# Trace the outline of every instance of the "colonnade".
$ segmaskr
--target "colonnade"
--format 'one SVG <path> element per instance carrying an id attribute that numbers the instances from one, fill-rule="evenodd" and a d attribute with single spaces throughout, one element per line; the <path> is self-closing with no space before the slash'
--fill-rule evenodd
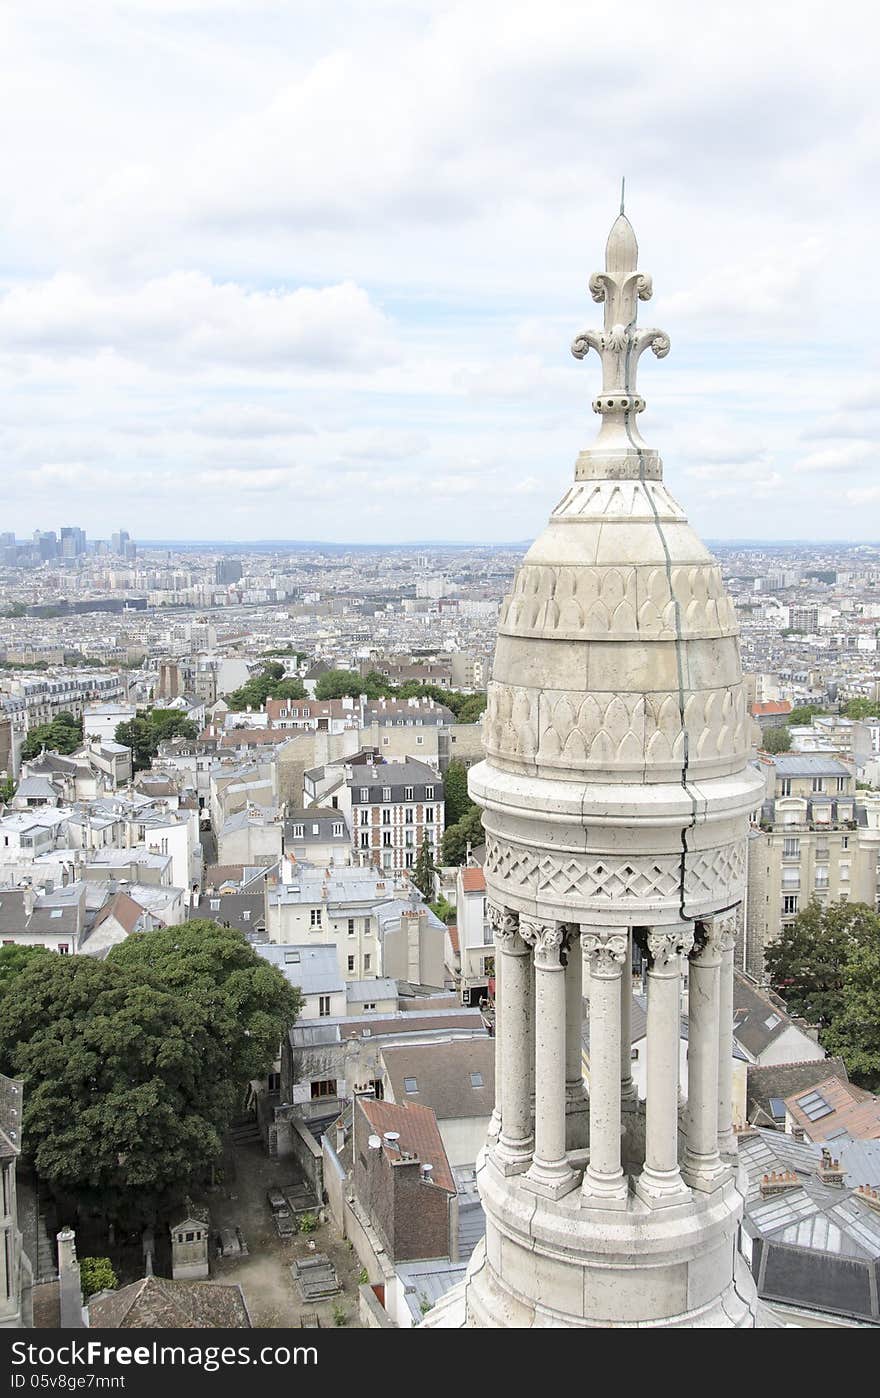
<path id="1" fill-rule="evenodd" d="M 644 1166 L 634 1182 L 635 1193 L 652 1206 L 687 1199 L 691 1190 L 713 1191 L 730 1173 L 721 1156 L 732 1148 L 732 1044 L 734 917 L 729 913 L 701 921 L 654 928 L 607 927 L 538 920 L 490 903 L 496 950 L 496 1103 L 489 1134 L 494 1163 L 506 1174 L 524 1174 L 527 1188 L 557 1198 L 580 1186 L 583 1204 L 604 1208 L 626 1208 L 630 1183 L 624 1172 L 621 1145 L 623 1115 L 639 1105 L 631 1073 L 632 950 L 635 937 L 647 958 L 647 1055 Z M 688 960 L 688 1096 L 686 1108 L 686 1149 L 679 1163 L 679 1058 L 681 977 Z M 589 1160 L 584 1168 L 587 1110 L 581 1071 L 582 975 L 590 969 L 590 1021 Z"/>

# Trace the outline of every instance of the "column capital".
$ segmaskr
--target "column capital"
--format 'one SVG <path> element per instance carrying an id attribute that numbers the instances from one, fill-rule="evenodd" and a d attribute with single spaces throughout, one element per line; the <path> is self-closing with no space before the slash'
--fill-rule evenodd
<path id="1" fill-rule="evenodd" d="M 519 916 L 500 905 L 489 902 L 487 909 L 487 918 L 493 931 L 493 939 L 496 945 L 511 948 L 519 928 Z"/>
<path id="2" fill-rule="evenodd" d="M 535 964 L 545 969 L 562 969 L 564 965 L 564 954 L 569 938 L 569 925 L 559 922 L 545 922 L 529 918 L 519 918 L 519 933 L 524 942 L 534 949 Z"/>
<path id="3" fill-rule="evenodd" d="M 679 969 L 680 958 L 689 954 L 694 942 L 694 931 L 692 925 L 682 925 L 674 928 L 648 930 L 646 942 L 650 963 L 649 972 L 656 974 L 676 974 Z"/>
<path id="4" fill-rule="evenodd" d="M 695 921 L 693 946 L 688 954 L 689 961 L 693 965 L 709 968 L 720 966 L 722 954 L 721 933 L 720 921 L 714 919 Z"/>
<path id="5" fill-rule="evenodd" d="M 620 975 L 627 958 L 628 944 L 628 928 L 601 928 L 582 926 L 580 933 L 581 946 L 583 954 L 589 961 L 591 975 L 595 975 L 615 978 Z"/>

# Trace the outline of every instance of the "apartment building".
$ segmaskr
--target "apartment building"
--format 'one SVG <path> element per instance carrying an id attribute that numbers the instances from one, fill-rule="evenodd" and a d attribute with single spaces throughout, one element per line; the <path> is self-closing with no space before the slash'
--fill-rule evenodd
<path id="1" fill-rule="evenodd" d="M 878 909 L 878 861 L 880 857 L 880 792 L 856 791 L 855 779 L 848 767 L 834 756 L 807 754 L 761 755 L 757 763 L 767 779 L 767 794 L 749 841 L 748 904 L 743 958 L 746 971 L 758 978 L 763 974 L 765 946 L 814 898 L 824 905 L 835 902 L 861 902 Z"/>
<path id="2" fill-rule="evenodd" d="M 409 758 L 404 761 L 359 767 L 347 781 L 351 804 L 351 823 L 354 857 L 362 865 L 373 864 L 390 873 L 401 873 L 413 868 L 423 839 L 436 851 L 444 829 L 444 792 L 442 778 L 428 765 Z"/>

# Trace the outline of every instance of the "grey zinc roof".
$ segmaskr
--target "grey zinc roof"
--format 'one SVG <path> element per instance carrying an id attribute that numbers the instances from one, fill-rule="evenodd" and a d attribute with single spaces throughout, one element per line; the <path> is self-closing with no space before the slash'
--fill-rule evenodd
<path id="1" fill-rule="evenodd" d="M 851 772 L 843 763 L 834 758 L 830 758 L 822 754 L 784 754 L 772 758 L 778 777 L 807 777 L 831 775 L 836 776 L 851 776 Z"/>
<path id="2" fill-rule="evenodd" d="M 350 981 L 346 984 L 346 995 L 349 1003 L 373 1002 L 390 998 L 397 998 L 397 981 L 392 978 L 377 978 L 373 979 Z"/>
<path id="3" fill-rule="evenodd" d="M 398 1103 L 415 1103 L 432 1108 L 438 1120 L 490 1116 L 494 1105 L 494 1039 L 486 1038 L 473 1041 L 454 1041 L 430 1044 L 411 1044 L 384 1047 L 382 1051 L 385 1070 L 392 1085 L 394 1100 Z M 415 1079 L 416 1092 L 407 1091 L 407 1085 Z M 472 1075 L 481 1079 L 476 1086 L 472 1081 Z"/>
<path id="4" fill-rule="evenodd" d="M 344 980 L 339 971 L 336 949 L 332 946 L 318 946 L 264 943 L 256 946 L 257 953 L 277 967 L 291 984 L 300 988 L 303 994 L 331 994 L 344 990 Z M 296 953 L 300 959 L 295 962 L 287 958 Z"/>

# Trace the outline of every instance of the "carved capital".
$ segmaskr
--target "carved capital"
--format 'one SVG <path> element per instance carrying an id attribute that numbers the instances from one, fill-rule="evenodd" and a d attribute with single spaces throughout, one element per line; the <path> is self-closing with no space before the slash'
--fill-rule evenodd
<path id="1" fill-rule="evenodd" d="M 519 928 L 520 935 L 526 943 L 534 949 L 535 964 L 549 968 L 565 965 L 564 954 L 568 942 L 569 932 L 566 924 L 556 922 L 544 923 L 537 920 L 521 918 Z"/>
<path id="2" fill-rule="evenodd" d="M 591 928 L 581 931 L 580 937 L 582 952 L 589 961 L 591 975 L 614 977 L 620 974 L 627 957 L 628 943 L 628 935 L 626 931 L 617 929 L 600 930 Z"/>
<path id="3" fill-rule="evenodd" d="M 692 928 L 678 928 L 667 930 L 650 930 L 646 938 L 648 954 L 651 962 L 651 970 L 659 972 L 669 971 L 670 973 L 678 969 L 677 964 L 682 956 L 688 955 L 694 943 L 694 933 Z"/>
<path id="4" fill-rule="evenodd" d="M 732 912 L 716 920 L 719 924 L 719 931 L 720 949 L 723 954 L 730 953 L 735 949 L 738 929 L 738 920 L 736 912 Z"/>
<path id="5" fill-rule="evenodd" d="M 493 931 L 493 938 L 495 945 L 502 949 L 512 947 L 515 938 L 519 929 L 519 916 L 499 905 L 489 902 L 487 910 L 487 918 Z"/>

